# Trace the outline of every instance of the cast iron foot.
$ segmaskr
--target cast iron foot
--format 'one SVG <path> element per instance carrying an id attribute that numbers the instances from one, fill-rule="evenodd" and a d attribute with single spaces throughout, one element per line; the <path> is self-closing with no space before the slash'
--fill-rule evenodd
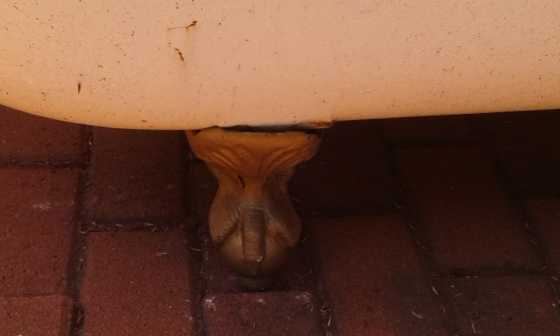
<path id="1" fill-rule="evenodd" d="M 239 131 L 211 128 L 200 131 L 186 131 L 193 153 L 207 164 L 218 180 L 219 186 L 211 207 L 209 217 L 210 234 L 214 243 L 231 266 L 242 275 L 249 278 L 261 278 L 271 274 L 281 266 L 299 241 L 301 232 L 301 223 L 289 199 L 287 184 L 296 165 L 311 158 L 316 153 L 320 141 L 317 135 L 300 131 L 270 132 Z"/>

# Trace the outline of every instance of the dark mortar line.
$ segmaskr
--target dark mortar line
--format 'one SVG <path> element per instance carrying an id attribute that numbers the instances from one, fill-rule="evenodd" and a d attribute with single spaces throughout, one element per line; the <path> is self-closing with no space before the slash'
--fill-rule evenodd
<path id="1" fill-rule="evenodd" d="M 548 248 L 541 234 L 534 224 L 535 220 L 531 215 L 527 205 L 527 200 L 533 198 L 541 198 L 560 197 L 560 192 L 556 193 L 540 192 L 527 192 L 516 188 L 513 177 L 507 172 L 506 165 L 499 149 L 499 143 L 486 132 L 480 130 L 480 121 L 473 118 L 467 119 L 471 127 L 483 141 L 483 143 L 490 144 L 492 153 L 495 159 L 495 171 L 502 190 L 505 193 L 511 208 L 516 211 L 522 225 L 528 241 L 544 266 L 540 274 L 549 278 L 548 283 L 556 303 L 554 307 L 557 314 L 560 315 L 560 273 L 553 266 Z M 527 273 L 519 272 L 515 275 L 522 276 L 528 275 Z M 540 111 L 546 114 L 552 111 Z"/>
<path id="2" fill-rule="evenodd" d="M 170 227 L 162 228 L 158 228 L 148 229 L 139 227 L 125 228 L 98 227 L 94 228 L 89 227 L 84 233 L 129 233 L 142 232 L 159 233 L 168 232 L 174 229 Z M 179 229 L 180 224 L 175 227 Z"/>
<path id="3" fill-rule="evenodd" d="M 0 294 L 0 299 L 9 299 L 30 298 L 38 298 L 56 296 L 60 296 L 61 292 L 56 290 L 54 291 L 43 292 L 41 291 L 28 291 L 16 293 L 10 293 Z"/>
<path id="4" fill-rule="evenodd" d="M 184 152 L 183 157 L 183 203 L 188 222 L 184 225 L 183 230 L 190 248 L 186 248 L 185 252 L 189 261 L 191 270 L 189 279 L 192 285 L 192 293 L 191 308 L 194 316 L 195 324 L 195 335 L 204 336 L 208 335 L 207 326 L 204 317 L 204 301 L 207 291 L 207 286 L 205 272 L 204 254 L 206 253 L 204 245 L 200 235 L 200 227 L 204 222 L 199 219 L 196 212 L 197 198 L 198 196 L 193 185 L 198 182 L 193 177 L 193 166 L 195 159 L 185 135 L 181 134 Z M 196 252 L 191 249 L 199 250 L 201 252 Z"/>
<path id="5" fill-rule="evenodd" d="M 358 208 L 354 209 L 350 208 L 322 209 L 303 211 L 303 205 L 299 204 L 297 206 L 298 213 L 301 213 L 304 218 L 306 217 L 316 219 L 342 219 L 350 217 L 363 216 L 363 217 L 370 216 L 380 216 L 386 214 L 395 212 L 395 205 L 370 205 L 365 208 Z"/>
<path id="6" fill-rule="evenodd" d="M 473 278 L 486 278 L 509 277 L 524 277 L 528 276 L 549 277 L 554 275 L 545 270 L 514 269 L 500 268 L 482 268 L 480 269 L 469 269 L 453 270 L 445 272 L 441 272 L 437 275 L 442 278 L 450 279 Z"/>
<path id="7" fill-rule="evenodd" d="M 189 275 L 189 280 L 191 284 L 191 298 L 190 303 L 192 314 L 194 318 L 194 335 L 203 336 L 207 335 L 206 326 L 204 322 L 203 309 L 203 302 L 206 290 L 206 284 L 202 275 L 203 254 L 201 246 L 197 237 L 196 226 L 196 222 L 191 219 L 182 227 L 183 234 L 187 237 L 186 241 L 189 246 L 185 246 L 185 250 L 184 252 L 187 258 L 188 266 L 190 270 Z"/>
<path id="8" fill-rule="evenodd" d="M 548 283 L 549 283 L 555 303 L 554 302 L 553 307 L 559 318 L 560 316 L 560 278 L 556 274 L 554 275 L 549 277 Z"/>
<path id="9" fill-rule="evenodd" d="M 484 279 L 507 278 L 525 278 L 544 279 L 549 278 L 548 274 L 534 272 L 533 273 L 502 272 L 504 273 L 498 273 L 482 275 L 478 274 L 466 274 L 459 276 L 451 274 L 447 274 L 441 275 L 442 279 L 449 280 L 477 279 Z"/>
<path id="10" fill-rule="evenodd" d="M 13 168 L 22 169 L 66 169 L 70 168 L 77 169 L 85 169 L 88 164 L 81 160 L 77 160 L 71 159 L 67 160 L 63 159 L 60 160 L 56 159 L 54 160 L 0 160 L 0 169 L 15 169 Z"/>
<path id="11" fill-rule="evenodd" d="M 540 236 L 530 217 L 529 212 L 522 197 L 516 190 L 510 176 L 508 174 L 504 163 L 499 156 L 496 148 L 491 148 L 492 154 L 495 159 L 494 165 L 494 169 L 497 179 L 499 188 L 504 194 L 510 209 L 521 226 L 521 230 L 526 234 L 527 242 L 539 260 L 541 268 L 548 269 L 548 263 L 550 259 L 543 240 Z"/>
<path id="12" fill-rule="evenodd" d="M 451 306 L 451 300 L 442 289 L 444 286 L 444 280 L 441 275 L 440 268 L 435 259 L 433 254 L 433 250 L 427 233 L 425 227 L 420 219 L 417 211 L 411 203 L 406 195 L 404 183 L 400 175 L 396 150 L 398 146 L 382 138 L 385 146 L 389 173 L 393 179 L 396 187 L 395 196 L 399 212 L 402 216 L 415 246 L 416 252 L 419 257 L 424 277 L 432 288 L 426 288 L 432 293 L 435 303 L 439 305 L 442 326 L 449 335 L 455 335 L 459 329 L 456 316 Z M 438 146 L 445 146 L 454 147 L 449 143 L 444 144 L 438 144 Z M 472 147 L 472 142 L 467 145 Z"/>
<path id="13" fill-rule="evenodd" d="M 308 245 L 307 249 L 311 255 L 310 261 L 313 275 L 311 291 L 317 312 L 318 322 L 325 336 L 337 336 L 339 333 L 335 316 L 333 304 L 324 282 L 323 270 L 319 253 L 317 238 L 313 231 L 307 226 L 307 240 L 306 242 Z M 309 222 L 310 218 L 305 221 Z"/>
<path id="14" fill-rule="evenodd" d="M 552 297 L 555 301 L 554 309 L 557 315 L 560 316 L 560 284 L 558 280 L 559 274 L 552 266 L 552 261 L 549 249 L 542 235 L 534 223 L 535 221 L 527 205 L 527 195 L 523 193 L 516 188 L 512 177 L 508 174 L 505 163 L 499 154 L 497 146 L 492 146 L 492 151 L 495 157 L 495 168 L 501 188 L 506 195 L 508 202 L 520 221 L 528 243 L 541 263 L 543 274 L 548 276 L 548 283 Z"/>
<path id="15" fill-rule="evenodd" d="M 178 217 L 133 217 L 118 219 L 120 218 L 105 219 L 107 218 L 96 218 L 94 217 L 89 219 L 87 230 L 90 232 L 131 232 L 135 231 L 158 232 L 165 232 L 171 230 L 176 227 L 178 227 L 185 222 L 185 216 L 180 216 Z"/>
<path id="16" fill-rule="evenodd" d="M 543 199 L 560 198 L 560 191 L 556 192 L 552 192 L 538 191 L 539 192 L 531 191 L 524 191 L 520 190 L 516 192 L 516 193 L 521 196 L 523 200 L 536 200 Z"/>
<path id="17" fill-rule="evenodd" d="M 195 219 L 192 232 L 195 234 L 193 236 L 195 240 L 196 238 L 197 246 L 200 251 L 198 254 L 200 263 L 199 262 L 198 275 L 198 284 L 199 294 L 196 301 L 197 303 L 197 311 L 196 311 L 200 326 L 199 332 L 199 336 L 204 336 L 208 335 L 208 321 L 204 310 L 206 297 L 209 293 L 208 286 L 208 258 L 209 240 L 205 234 L 203 226 L 206 225 L 206 221 L 201 219 L 195 214 Z"/>
<path id="18" fill-rule="evenodd" d="M 84 309 L 80 301 L 80 292 L 85 270 L 87 242 L 86 239 L 87 232 L 85 231 L 90 217 L 86 200 L 89 185 L 92 178 L 93 171 L 91 163 L 94 149 L 93 142 L 93 131 L 91 127 L 87 127 L 83 129 L 82 135 L 83 143 L 86 148 L 83 155 L 84 166 L 80 174 L 77 194 L 76 197 L 76 209 L 74 222 L 75 224 L 73 238 L 73 243 L 71 249 L 71 257 L 68 266 L 67 274 L 69 274 L 68 292 L 74 303 L 74 309 L 72 315 L 70 334 L 72 336 L 81 336 L 85 315 Z"/>

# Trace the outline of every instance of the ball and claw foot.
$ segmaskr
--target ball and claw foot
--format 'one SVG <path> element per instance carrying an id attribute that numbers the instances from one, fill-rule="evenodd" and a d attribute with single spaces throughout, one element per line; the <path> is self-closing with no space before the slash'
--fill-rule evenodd
<path id="1" fill-rule="evenodd" d="M 218 180 L 219 186 L 211 207 L 209 217 L 210 234 L 214 243 L 230 265 L 242 276 L 249 287 L 267 286 L 260 280 L 273 273 L 283 264 L 300 239 L 301 231 L 301 223 L 289 199 L 287 184 L 292 175 L 296 165 L 313 157 L 319 146 L 320 140 L 318 135 L 301 131 L 269 132 L 237 131 L 218 128 L 211 128 L 200 131 L 187 131 L 187 136 L 194 154 L 204 161 Z"/>

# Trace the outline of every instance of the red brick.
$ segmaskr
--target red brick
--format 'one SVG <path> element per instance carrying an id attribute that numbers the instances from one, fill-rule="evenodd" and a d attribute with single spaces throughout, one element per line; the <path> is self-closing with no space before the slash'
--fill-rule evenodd
<path id="1" fill-rule="evenodd" d="M 389 172 L 385 148 L 379 137 L 378 123 L 370 121 L 346 122 L 336 124 L 333 128 L 326 130 L 323 139 L 319 152 L 314 158 L 300 166 L 296 171 L 291 184 L 291 194 L 296 204 L 304 214 L 317 213 L 327 214 L 374 213 L 393 206 L 394 202 L 394 185 Z"/>
<path id="2" fill-rule="evenodd" d="M 529 200 L 528 205 L 529 211 L 532 219 L 532 223 L 536 228 L 539 235 L 544 241 L 550 260 L 555 267 L 556 271 L 560 271 L 560 198 L 548 198 L 550 199 Z"/>
<path id="3" fill-rule="evenodd" d="M 517 192 L 530 195 L 557 195 L 560 188 L 560 179 L 558 179 L 558 171 L 560 171 L 560 153 L 558 150 L 559 142 L 539 146 L 537 145 L 533 146 L 517 147 L 509 149 L 504 149 L 499 152 L 499 156 L 512 186 L 514 187 Z"/>
<path id="4" fill-rule="evenodd" d="M 143 219 L 176 218 L 183 216 L 183 180 L 184 134 L 177 132 L 138 131 L 95 128 L 94 133 L 93 175 L 90 198 L 88 204 L 95 219 L 99 221 L 122 221 Z"/>
<path id="5" fill-rule="evenodd" d="M 492 277 L 488 278 L 475 278 L 450 280 L 445 288 L 456 316 L 459 335 L 527 336 L 560 335 L 560 320 L 553 307 L 554 302 L 551 291 L 544 279 L 533 277 Z"/>
<path id="6" fill-rule="evenodd" d="M 248 293 L 215 295 L 207 296 L 204 300 L 204 308 L 207 331 L 207 336 L 220 336 L 224 335 L 233 336 L 309 336 L 322 334 L 318 324 L 311 294 L 304 292 L 270 292 L 266 293 Z"/>
<path id="7" fill-rule="evenodd" d="M 2 197 L 0 197 L 0 275 L 0 295 L 34 295 L 58 293 L 64 291 L 67 278 L 66 269 L 68 263 L 74 229 L 73 220 L 78 175 L 76 171 L 65 169 L 52 170 L 42 169 L 0 169 L 0 185 L 2 189 Z"/>
<path id="8" fill-rule="evenodd" d="M 53 160 L 77 160 L 84 150 L 82 142 L 82 127 L 78 125 L 56 121 L 31 115 L 0 106 L 0 161 L 13 161 L 30 160 L 34 161 Z"/>
<path id="9" fill-rule="evenodd" d="M 391 142 L 427 142 L 464 141 L 473 140 L 469 122 L 470 116 L 440 116 L 436 117 L 422 117 L 404 118 L 386 119 L 381 121 L 384 137 Z"/>
<path id="10" fill-rule="evenodd" d="M 521 193 L 536 194 L 556 194 L 560 187 L 560 179 L 556 178 L 560 167 L 560 154 L 557 149 L 560 144 L 560 134 L 556 128 L 560 121 L 560 111 L 534 111 L 520 113 L 505 113 L 493 114 L 476 118 L 474 124 L 484 141 L 490 145 L 494 145 L 513 186 Z"/>
<path id="11" fill-rule="evenodd" d="M 530 245 L 519 220 L 510 208 L 504 193 L 500 190 L 494 171 L 493 160 L 482 151 L 473 147 L 418 147 L 398 150 L 398 163 L 410 203 L 416 211 L 421 225 L 425 229 L 437 262 L 445 271 L 468 270 L 503 267 L 512 268 L 539 268 L 539 262 Z"/>
<path id="12" fill-rule="evenodd" d="M 419 335 L 444 335 L 440 310 L 426 276 L 422 271 L 420 262 L 415 250 L 414 244 L 403 222 L 396 216 L 378 216 L 317 220 L 312 222 L 319 252 L 320 262 L 324 285 L 331 302 L 337 327 L 341 335 Z"/>
<path id="13" fill-rule="evenodd" d="M 169 232 L 130 232 L 108 233 L 90 233 L 87 240 L 87 264 L 82 286 L 81 299 L 85 311 L 84 334 L 89 336 L 152 335 L 193 335 L 193 292 L 190 280 L 191 274 L 190 265 L 187 255 L 187 246 L 182 232 L 177 231 Z"/>
<path id="14" fill-rule="evenodd" d="M 500 149 L 509 149 L 518 148 L 526 146 L 543 145 L 560 142 L 560 135 L 557 131 L 557 126 L 560 121 L 560 110 L 555 111 L 538 111 L 522 112 L 504 113 L 482 114 L 472 118 L 472 124 L 475 131 L 485 142 L 496 145 Z"/>
<path id="15" fill-rule="evenodd" d="M 64 296 L 56 295 L 50 296 L 26 297 L 16 297 L 4 298 L 0 297 L 0 334 L 7 336 L 64 336 L 69 335 L 70 329 L 72 310 L 72 304 L 71 300 Z"/>

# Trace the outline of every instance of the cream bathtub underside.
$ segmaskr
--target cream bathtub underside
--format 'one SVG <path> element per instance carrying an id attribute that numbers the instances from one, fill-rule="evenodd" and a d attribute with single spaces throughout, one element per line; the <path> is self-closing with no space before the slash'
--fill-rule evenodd
<path id="1" fill-rule="evenodd" d="M 291 0 L 237 1 L 56 0 L 48 1 L 0 1 L 0 103 L 32 113 L 75 122 L 125 128 L 194 129 L 217 125 L 278 125 L 353 119 L 560 108 L 560 0 L 455 1 L 451 0 L 369 1 Z"/>

